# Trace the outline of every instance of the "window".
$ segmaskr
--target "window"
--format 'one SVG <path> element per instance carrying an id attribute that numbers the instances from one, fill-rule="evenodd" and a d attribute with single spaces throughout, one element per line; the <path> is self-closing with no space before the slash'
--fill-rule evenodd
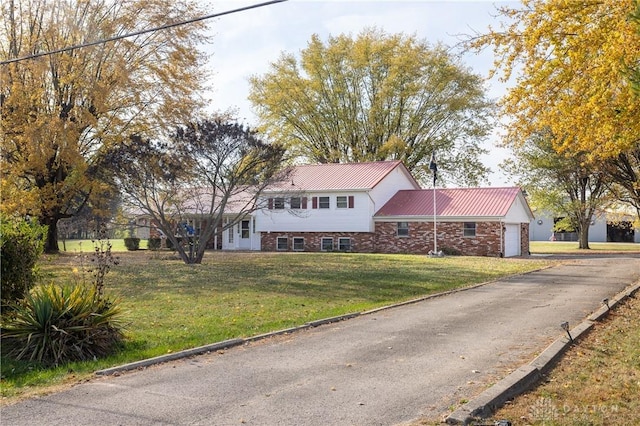
<path id="1" fill-rule="evenodd" d="M 463 226 L 463 236 L 466 237 L 475 237 L 476 235 L 476 223 L 474 222 L 465 222 Z"/>
<path id="2" fill-rule="evenodd" d="M 319 208 L 322 209 L 329 209 L 330 207 L 330 197 L 326 196 L 324 197 L 318 197 Z"/>
<path id="3" fill-rule="evenodd" d="M 248 220 L 243 220 L 241 223 L 241 238 L 246 239 L 250 237 L 250 221 Z"/>
<path id="4" fill-rule="evenodd" d="M 354 196 L 337 196 L 336 201 L 336 207 L 339 208 L 354 208 Z"/>
<path id="5" fill-rule="evenodd" d="M 274 209 L 284 209 L 285 207 L 285 199 L 281 197 L 278 197 L 274 199 Z"/>
<path id="6" fill-rule="evenodd" d="M 333 239 L 331 238 L 322 238 L 321 241 L 321 250 L 324 251 L 333 251 Z"/>
<path id="7" fill-rule="evenodd" d="M 228 241 L 231 245 L 234 241 L 234 227 L 233 225 L 228 228 Z"/>
<path id="8" fill-rule="evenodd" d="M 339 208 L 348 208 L 348 200 L 347 196 L 337 196 L 336 203 L 336 207 Z"/>
<path id="9" fill-rule="evenodd" d="M 278 237 L 277 240 L 277 250 L 280 251 L 284 251 L 288 250 L 288 238 L 286 237 Z"/>
<path id="10" fill-rule="evenodd" d="M 409 235 L 409 223 L 407 222 L 397 222 L 397 236 L 402 237 L 408 237 Z"/>
<path id="11" fill-rule="evenodd" d="M 293 250 L 296 251 L 304 251 L 304 238 L 298 237 L 294 238 L 293 239 Z"/>
<path id="12" fill-rule="evenodd" d="M 291 209 L 300 209 L 302 205 L 301 198 L 299 197 L 293 197 L 290 199 L 290 203 Z"/>
<path id="13" fill-rule="evenodd" d="M 351 239 L 349 238 L 339 238 L 339 250 L 342 251 L 351 251 Z"/>

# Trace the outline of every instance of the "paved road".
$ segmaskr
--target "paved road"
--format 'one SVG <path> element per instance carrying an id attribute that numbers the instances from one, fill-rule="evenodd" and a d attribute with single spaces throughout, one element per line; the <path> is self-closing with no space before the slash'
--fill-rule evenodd
<path id="1" fill-rule="evenodd" d="M 217 353 L 195 357 L 113 377 L 98 378 L 65 391 L 2 408 L 0 420 L 1 425 L 374 425 L 401 424 L 421 416 L 438 417 L 463 399 L 469 399 L 495 381 L 534 356 L 537 352 L 563 333 L 559 326 L 563 320 L 575 325 L 599 307 L 603 298 L 612 296 L 640 278 L 640 255 L 568 260 L 565 265 L 492 283 L 472 289 L 289 335 L 271 338 Z"/>

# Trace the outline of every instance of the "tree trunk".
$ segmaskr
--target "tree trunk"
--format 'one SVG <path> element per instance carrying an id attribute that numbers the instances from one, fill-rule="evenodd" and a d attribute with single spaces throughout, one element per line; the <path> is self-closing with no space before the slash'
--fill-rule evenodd
<path id="1" fill-rule="evenodd" d="M 47 233 L 45 243 L 44 252 L 50 254 L 54 254 L 59 253 L 58 239 L 57 234 L 57 230 L 58 218 L 54 217 L 45 217 L 40 219 L 40 223 L 47 226 Z"/>
<path id="2" fill-rule="evenodd" d="M 579 238 L 579 249 L 590 249 L 589 244 L 589 232 L 590 220 L 585 223 L 581 223 L 581 224 L 578 231 L 579 231 L 578 240 Z"/>

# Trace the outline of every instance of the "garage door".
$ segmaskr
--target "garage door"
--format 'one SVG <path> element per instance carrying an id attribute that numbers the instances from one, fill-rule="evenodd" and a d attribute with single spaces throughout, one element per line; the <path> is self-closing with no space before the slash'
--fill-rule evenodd
<path id="1" fill-rule="evenodd" d="M 521 254 L 520 241 L 520 224 L 506 224 L 505 239 L 505 257 L 518 256 Z"/>

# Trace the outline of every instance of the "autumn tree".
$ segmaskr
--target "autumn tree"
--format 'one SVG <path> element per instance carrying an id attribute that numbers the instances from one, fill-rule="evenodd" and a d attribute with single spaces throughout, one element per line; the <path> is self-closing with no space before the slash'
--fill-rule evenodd
<path id="1" fill-rule="evenodd" d="M 372 161 L 393 159 L 402 160 L 411 172 L 422 180 L 431 175 L 428 166 L 430 155 L 434 150 L 438 152 L 439 169 L 449 181 L 473 185 L 486 178 L 488 170 L 478 159 L 483 152 L 481 143 L 491 130 L 492 103 L 487 99 L 481 78 L 470 71 L 442 45 L 433 46 L 417 37 L 400 34 L 390 35 L 376 29 L 367 29 L 354 38 L 348 35 L 330 36 L 325 44 L 315 34 L 298 58 L 293 54 L 283 53 L 264 75 L 251 77 L 250 99 L 260 120 L 261 126 L 274 140 L 284 141 L 293 154 L 307 161 L 323 163 Z"/>
<path id="2" fill-rule="evenodd" d="M 124 2 L 112 0 L 81 1 L 69 0 L 8 0 L 0 6 L 0 60 L 6 62 L 0 66 L 0 89 L 2 181 L 1 210 L 36 217 L 49 228 L 45 251 L 58 252 L 57 224 L 60 219 L 72 217 L 88 203 L 95 210 L 113 196 L 108 163 L 104 163 L 103 152 L 135 134 L 151 137 L 162 133 L 162 129 L 193 114 L 201 104 L 197 94 L 203 83 L 202 60 L 196 46 L 201 42 L 202 24 L 176 27 L 82 48 L 9 63 L 10 60 L 126 34 L 190 18 L 201 14 L 189 0 L 136 0 Z"/>
<path id="3" fill-rule="evenodd" d="M 148 216 L 153 224 L 168 238 L 186 264 L 201 263 L 205 250 L 217 235 L 220 239 L 223 231 L 236 225 L 257 209 L 262 208 L 260 197 L 265 187 L 287 178 L 287 171 L 282 167 L 285 150 L 278 145 L 265 143 L 250 129 L 240 124 L 219 119 L 206 119 L 178 127 L 174 135 L 163 143 L 135 138 L 110 153 L 110 163 L 116 165 L 116 175 L 125 194 L 124 198 L 131 212 Z M 202 223 L 199 229 L 192 229 L 190 224 L 196 221 Z"/>
<path id="4" fill-rule="evenodd" d="M 640 59 L 640 33 L 630 13 L 638 8 L 636 0 L 606 0 L 556 1 L 523 0 L 519 7 L 501 6 L 497 13 L 508 22 L 498 29 L 492 28 L 485 34 L 477 34 L 468 41 L 468 46 L 475 49 L 492 48 L 495 55 L 495 71 L 506 81 L 513 77 L 514 84 L 500 103 L 506 124 L 505 145 L 515 147 L 525 144 L 541 129 L 547 129 L 553 137 L 552 146 L 557 153 L 581 158 L 581 167 L 586 170 L 598 170 L 604 162 L 616 162 L 620 158 L 624 163 L 613 165 L 613 169 L 634 165 L 633 157 L 640 147 L 640 98 L 633 92 L 629 69 L 636 69 Z M 640 188 L 640 168 L 633 173 L 609 174 L 613 178 L 634 179 L 620 182 L 622 188 Z M 640 191 L 625 193 L 632 197 L 640 197 Z M 640 198 L 635 198 L 635 205 L 640 205 Z"/>
<path id="5" fill-rule="evenodd" d="M 513 157 L 505 161 L 504 168 L 512 175 L 519 179 L 518 183 L 527 191 L 532 205 L 544 211 L 566 218 L 569 226 L 578 232 L 579 249 L 589 249 L 589 227 L 594 217 L 603 211 L 610 201 L 605 174 L 602 167 L 585 167 L 587 153 L 558 153 L 554 146 L 556 138 L 547 129 L 537 133 L 524 143 L 513 147 Z"/>

